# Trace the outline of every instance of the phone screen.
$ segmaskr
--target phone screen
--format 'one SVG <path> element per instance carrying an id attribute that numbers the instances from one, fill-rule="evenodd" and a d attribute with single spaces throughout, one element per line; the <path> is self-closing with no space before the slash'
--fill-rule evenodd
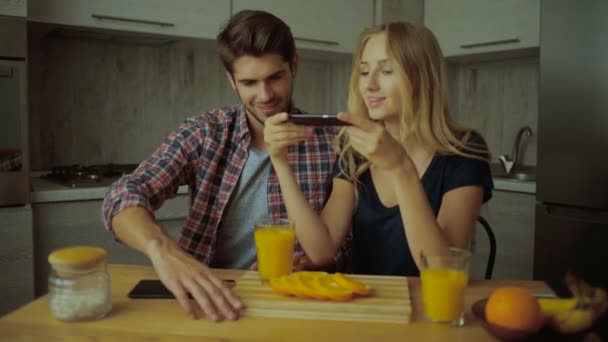
<path id="1" fill-rule="evenodd" d="M 342 121 L 337 118 L 337 114 L 291 114 L 288 121 L 299 125 L 316 126 L 340 126 L 349 125 L 349 123 Z"/>

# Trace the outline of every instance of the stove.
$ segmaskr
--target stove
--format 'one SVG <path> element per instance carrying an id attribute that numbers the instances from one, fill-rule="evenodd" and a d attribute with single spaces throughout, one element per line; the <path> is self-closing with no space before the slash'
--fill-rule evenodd
<path id="1" fill-rule="evenodd" d="M 85 166 L 77 164 L 69 166 L 58 166 L 52 167 L 51 172 L 41 177 L 42 178 L 67 187 L 76 188 L 87 187 L 108 186 L 125 174 L 130 173 L 137 168 L 138 164 L 113 164 L 90 165 Z"/>

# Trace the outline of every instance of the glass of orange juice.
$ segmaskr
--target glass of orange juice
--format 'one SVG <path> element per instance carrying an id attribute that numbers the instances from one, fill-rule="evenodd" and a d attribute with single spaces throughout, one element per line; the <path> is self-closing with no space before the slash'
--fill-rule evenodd
<path id="1" fill-rule="evenodd" d="M 255 225 L 254 237 L 257 254 L 257 265 L 260 276 L 266 280 L 291 273 L 292 269 L 295 240 L 295 232 L 292 225 L 287 220 L 281 219 L 274 220 L 272 219 L 264 219 L 256 222 Z"/>
<path id="2" fill-rule="evenodd" d="M 421 271 L 420 275 L 423 301 L 423 306 L 426 318 L 432 322 L 445 323 L 449 323 L 461 327 L 464 323 L 464 292 L 468 282 L 468 273 L 471 256 L 471 253 L 467 250 L 456 248 L 448 248 L 442 251 L 436 252 L 421 253 Z"/>

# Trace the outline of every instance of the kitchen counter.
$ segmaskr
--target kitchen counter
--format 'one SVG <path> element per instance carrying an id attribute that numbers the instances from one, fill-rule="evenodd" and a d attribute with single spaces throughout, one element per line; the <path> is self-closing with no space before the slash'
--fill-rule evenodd
<path id="1" fill-rule="evenodd" d="M 518 192 L 524 193 L 535 194 L 536 192 L 536 181 L 523 181 L 504 178 L 495 177 L 493 178 L 494 186 L 495 190 Z"/>
<path id="2" fill-rule="evenodd" d="M 31 199 L 32 203 L 64 202 L 71 201 L 100 200 L 104 198 L 108 190 L 108 186 L 90 186 L 78 188 L 70 188 L 42 178 L 36 177 L 31 177 Z M 178 194 L 188 194 L 188 186 L 181 186 L 178 191 Z"/>
<path id="3" fill-rule="evenodd" d="M 67 201 L 101 200 L 106 194 L 108 190 L 108 186 L 92 186 L 77 188 L 71 188 L 47 180 L 39 177 L 31 177 L 31 199 L 32 203 L 62 202 Z M 536 194 L 536 183 L 532 181 L 521 181 L 495 177 L 494 182 L 495 190 L 518 192 Z M 178 191 L 178 194 L 188 194 L 188 186 L 181 186 Z"/>

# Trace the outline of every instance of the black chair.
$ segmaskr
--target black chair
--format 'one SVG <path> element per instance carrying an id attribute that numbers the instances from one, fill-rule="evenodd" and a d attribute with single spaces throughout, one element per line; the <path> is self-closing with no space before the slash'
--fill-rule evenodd
<path id="1" fill-rule="evenodd" d="M 487 233 L 490 245 L 490 249 L 486 269 L 485 275 L 485 279 L 491 279 L 496 256 L 496 251 L 497 247 L 496 240 L 495 236 L 487 220 L 480 215 L 477 220 L 483 227 L 486 232 Z"/>

